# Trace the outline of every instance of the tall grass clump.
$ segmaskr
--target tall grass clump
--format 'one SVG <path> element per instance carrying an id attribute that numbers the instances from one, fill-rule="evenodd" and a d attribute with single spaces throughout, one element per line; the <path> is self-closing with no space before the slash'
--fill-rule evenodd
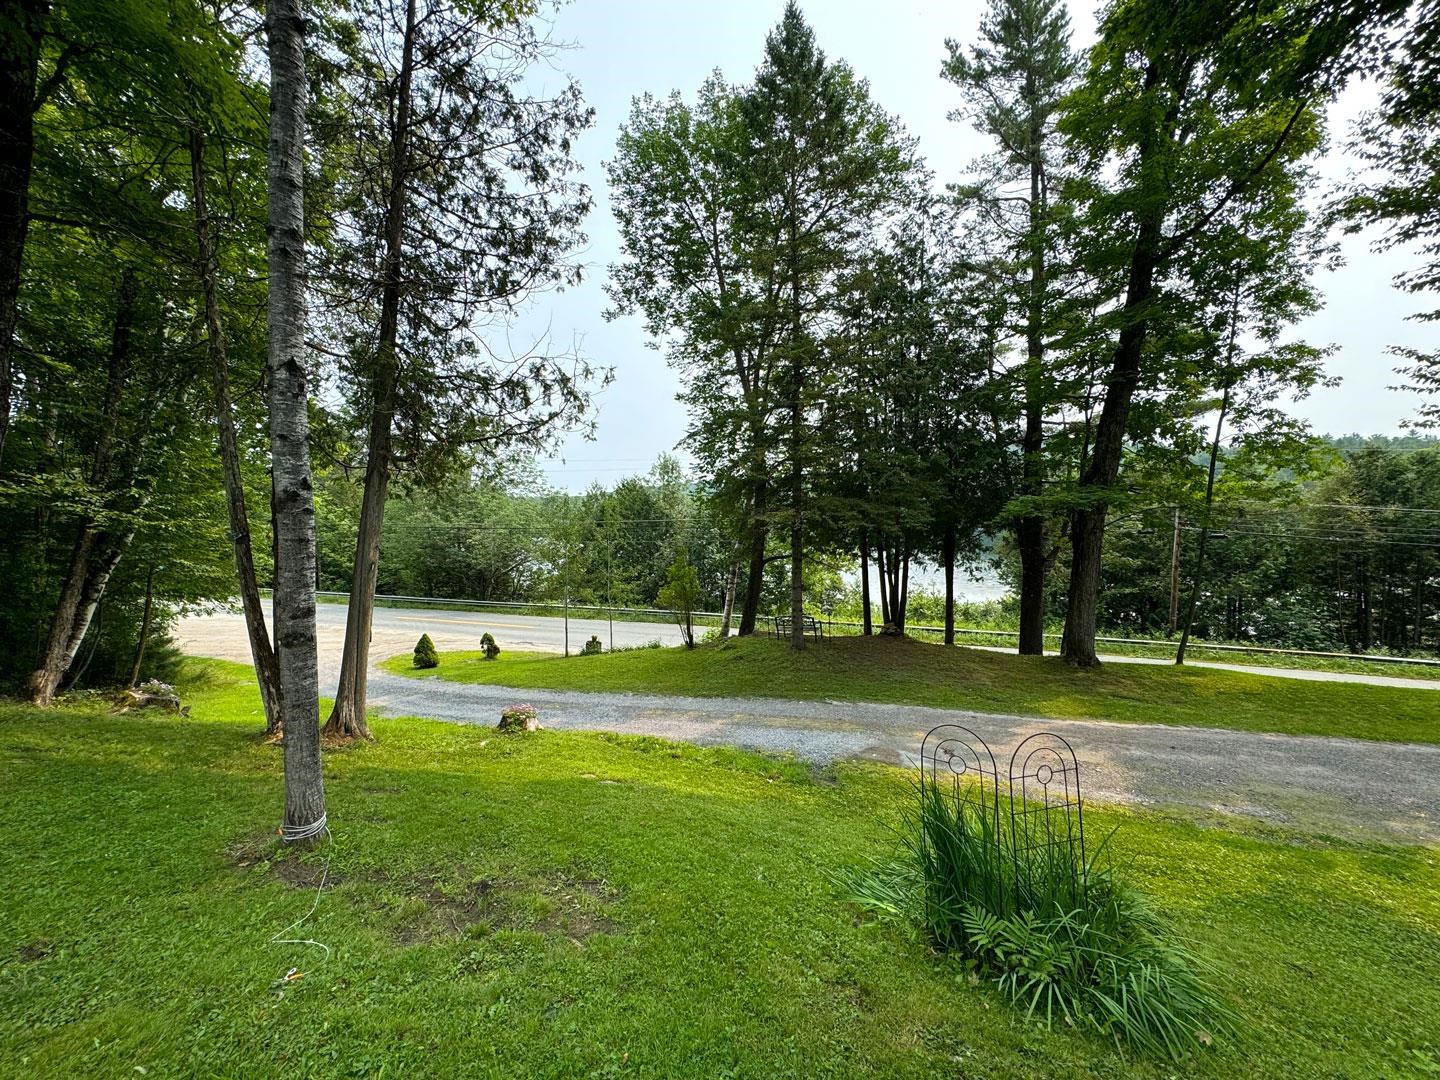
<path id="1" fill-rule="evenodd" d="M 1010 807 L 956 784 L 950 787 L 928 781 L 917 785 L 916 802 L 902 829 L 903 846 L 899 859 L 849 878 L 843 883 L 850 900 L 919 928 L 933 948 L 958 956 L 974 977 L 990 982 L 1031 1020 L 1093 1030 L 1142 1052 L 1178 1061 L 1236 1028 L 1236 1017 L 1207 980 L 1211 968 L 1181 944 L 1147 898 L 1116 877 L 1104 854 L 1104 842 L 1086 860 L 1079 845 L 1069 843 L 1068 822 L 1057 825 L 1050 812 L 1033 815 L 1038 835 L 1011 828 Z"/>

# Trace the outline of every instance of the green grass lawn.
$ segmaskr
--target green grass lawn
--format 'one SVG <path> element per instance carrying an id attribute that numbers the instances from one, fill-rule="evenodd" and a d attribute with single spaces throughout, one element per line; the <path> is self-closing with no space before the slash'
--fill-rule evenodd
<path id="1" fill-rule="evenodd" d="M 871 922 L 838 899 L 830 874 L 893 851 L 892 827 L 907 803 L 907 776 L 885 766 L 848 764 L 818 775 L 800 764 L 634 738 L 555 732 L 510 737 L 421 719 L 376 719 L 378 743 L 328 753 L 326 771 L 333 837 L 331 881 L 313 918 L 293 935 L 325 941 L 334 952 L 267 942 L 310 907 L 325 849 L 302 857 L 276 849 L 282 756 L 257 740 L 262 715 L 244 668 L 212 662 L 193 664 L 183 689 L 194 715 L 108 714 L 100 704 L 64 704 L 50 711 L 0 707 L 0 1076 L 469 1076 L 802 1077 L 835 1076 L 1164 1077 L 1178 1070 L 1125 1057 L 1094 1035 L 1036 1027 L 894 927 Z M 1434 851 L 1317 845 L 1280 834 L 1243 835 L 1151 815 L 1090 807 L 1093 835 L 1118 827 L 1113 856 L 1219 967 L 1223 987 L 1248 1027 L 1240 1042 L 1204 1053 L 1177 1073 L 1204 1077 L 1403 1076 L 1440 1070 L 1440 859 Z M 271 985 L 292 965 L 305 973 L 280 995 Z"/>
<path id="2" fill-rule="evenodd" d="M 732 639 L 687 650 L 672 647 L 568 658 L 509 650 L 490 663 L 479 652 L 444 653 L 438 670 L 415 671 L 408 653 L 389 659 L 382 666 L 395 673 L 528 688 L 865 701 L 957 708 L 1054 718 L 1188 725 L 1295 734 L 1337 735 L 1368 739 L 1440 743 L 1440 691 L 1330 682 L 1313 682 L 1189 667 L 1110 664 L 1095 670 L 1077 670 L 1054 658 L 1022 657 L 966 648 L 945 648 L 905 638 L 832 638 L 797 655 L 771 638 Z"/>

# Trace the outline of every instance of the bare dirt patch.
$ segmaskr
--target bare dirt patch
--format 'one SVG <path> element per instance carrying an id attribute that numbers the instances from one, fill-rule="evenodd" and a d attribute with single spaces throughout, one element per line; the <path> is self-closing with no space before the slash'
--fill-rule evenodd
<path id="1" fill-rule="evenodd" d="M 601 878 L 556 874 L 538 878 L 481 878 L 450 886 L 429 875 L 406 882 L 393 934 L 398 944 L 411 945 L 472 936 L 484 936 L 504 930 L 520 931 L 564 937 L 578 945 L 597 934 L 621 933 L 624 927 L 610 915 L 608 907 L 620 898 L 620 891 Z"/>
<path id="2" fill-rule="evenodd" d="M 48 940 L 40 939 L 21 945 L 17 950 L 17 954 L 21 963 L 35 963 L 43 960 L 50 956 L 54 947 Z"/>
<path id="3" fill-rule="evenodd" d="M 247 871 L 258 866 L 266 868 L 276 879 L 293 888 L 310 889 L 319 887 L 323 878 L 327 886 L 340 883 L 345 877 L 332 864 L 326 874 L 327 861 L 323 855 L 302 860 L 300 851 L 287 850 L 281 847 L 274 833 L 262 832 L 240 838 L 227 845 L 224 856 L 228 864 L 236 870 Z"/>

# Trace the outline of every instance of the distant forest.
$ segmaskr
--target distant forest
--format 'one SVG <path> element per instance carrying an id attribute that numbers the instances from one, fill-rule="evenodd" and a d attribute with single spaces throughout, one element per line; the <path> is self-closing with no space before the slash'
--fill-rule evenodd
<path id="1" fill-rule="evenodd" d="M 1250 476 L 1220 468 L 1214 528 L 1196 609 L 1197 639 L 1311 649 L 1408 653 L 1440 651 L 1440 441 L 1432 436 L 1363 436 L 1351 434 L 1316 441 L 1301 473 L 1267 479 L 1262 502 Z M 688 481 L 674 459 L 664 458 L 650 472 L 574 495 L 545 490 L 535 470 L 520 465 L 509 478 L 492 477 L 394 493 L 385 526 L 379 592 L 490 601 L 559 602 L 656 607 L 667 567 L 682 550 L 697 568 L 704 610 L 722 610 L 730 582 L 724 524 L 704 491 Z M 1200 525 L 1189 514 L 1161 504 L 1118 512 L 1107 531 L 1099 622 L 1107 634 L 1159 636 L 1171 629 L 1172 563 L 1180 566 L 1178 598 L 1188 598 L 1190 561 Z M 360 488 L 339 473 L 329 473 L 318 484 L 320 588 L 347 592 Z M 812 561 L 806 588 L 811 613 L 858 620 L 863 616 L 858 553 Z M 1018 559 L 1003 530 L 969 555 L 971 569 L 998 573 L 1013 593 L 1002 601 L 961 607 L 960 625 L 1015 630 Z M 937 624 L 943 621 L 943 596 L 933 590 L 910 589 L 898 622 Z M 760 606 L 764 614 L 784 613 L 789 602 L 788 568 L 774 559 Z M 1061 551 L 1049 571 L 1047 627 L 1060 627 L 1068 566 Z"/>

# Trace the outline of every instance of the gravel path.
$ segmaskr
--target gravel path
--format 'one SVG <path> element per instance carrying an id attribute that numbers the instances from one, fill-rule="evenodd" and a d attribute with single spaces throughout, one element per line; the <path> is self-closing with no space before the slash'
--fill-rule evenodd
<path id="1" fill-rule="evenodd" d="M 1137 804 L 1264 821 L 1314 834 L 1405 843 L 1440 843 L 1440 747 L 1320 737 L 1270 735 L 1198 728 L 1037 719 L 908 706 L 738 698 L 717 699 L 654 695 L 525 690 L 397 676 L 378 671 L 371 674 L 370 703 L 392 715 L 421 715 L 462 723 L 491 725 L 504 705 L 523 700 L 539 708 L 544 726 L 652 735 L 702 744 L 720 744 L 793 754 L 820 765 L 851 757 L 910 764 L 925 731 L 938 723 L 963 722 L 987 738 L 1002 764 L 1019 740 L 1039 730 L 1060 731 L 1076 747 L 1087 797 L 1100 801 Z"/>
<path id="2" fill-rule="evenodd" d="M 526 690 L 398 676 L 371 668 L 370 705 L 390 715 L 431 717 L 458 723 L 493 725 L 502 706 L 521 700 L 536 705 L 546 727 L 610 731 L 792 754 L 820 765 L 852 757 L 910 764 L 925 730 L 939 723 L 962 722 L 986 737 L 1002 764 L 1018 741 L 1039 730 L 1061 731 L 1075 746 L 1088 799 L 1175 809 L 1194 815 L 1267 822 L 1314 835 L 1403 843 L 1440 844 L 1440 747 L 1311 736 L 1282 736 L 1199 728 L 1038 719 L 929 708 L 861 703 Z M 189 653 L 249 662 L 243 627 L 237 616 L 185 620 L 178 635 Z M 342 624 L 322 627 L 322 690 L 333 694 Z M 393 654 L 376 635 L 376 659 Z M 447 623 L 434 627 L 443 634 L 460 629 Z"/>

